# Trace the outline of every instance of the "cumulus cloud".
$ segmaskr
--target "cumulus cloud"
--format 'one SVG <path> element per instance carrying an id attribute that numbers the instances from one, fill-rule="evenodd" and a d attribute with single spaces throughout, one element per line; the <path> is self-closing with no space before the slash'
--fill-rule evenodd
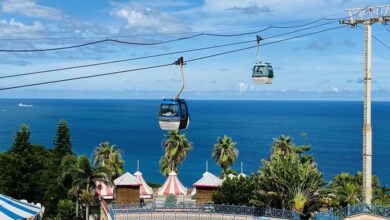
<path id="1" fill-rule="evenodd" d="M 37 4 L 37 0 L 4 0 L 1 2 L 2 10 L 3 12 L 10 13 L 16 13 L 24 15 L 29 17 L 33 17 L 49 19 L 57 19 L 55 20 L 61 19 L 63 15 L 62 15 L 61 11 L 54 8 L 44 6 Z"/>
<path id="2" fill-rule="evenodd" d="M 3 19 L 4 20 L 0 20 L 0 36 L 13 37 L 29 37 L 40 34 L 38 33 L 44 29 L 44 27 L 41 23 L 36 21 L 29 25 L 19 22 L 14 19 L 7 20 Z"/>
<path id="3" fill-rule="evenodd" d="M 230 8 L 225 11 L 230 12 L 244 13 L 249 15 L 252 14 L 256 14 L 265 13 L 269 14 L 271 13 L 271 9 L 268 7 L 264 6 L 260 8 L 258 6 L 252 5 L 254 6 L 242 7 L 237 7 L 237 6 Z"/>
<path id="4" fill-rule="evenodd" d="M 248 91 L 249 88 L 248 85 L 242 82 L 239 82 L 238 87 L 239 85 L 239 90 L 240 94 L 241 92 L 245 92 Z"/>
<path id="5" fill-rule="evenodd" d="M 134 3 L 129 4 L 124 4 L 118 5 L 112 10 L 111 14 L 122 19 L 126 21 L 126 28 L 136 32 L 148 32 L 169 33 L 180 32 L 189 30 L 187 28 L 180 19 L 172 15 L 162 11 L 146 6 L 142 4 Z"/>
<path id="6" fill-rule="evenodd" d="M 328 39 L 326 40 L 320 40 L 322 41 L 312 40 L 306 47 L 306 49 L 310 50 L 321 51 L 329 49 L 332 45 L 332 42 Z"/>

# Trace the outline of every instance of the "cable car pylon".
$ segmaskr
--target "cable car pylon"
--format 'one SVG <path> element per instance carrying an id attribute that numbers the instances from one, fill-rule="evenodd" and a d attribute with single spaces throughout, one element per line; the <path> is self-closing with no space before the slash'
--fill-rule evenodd
<path id="1" fill-rule="evenodd" d="M 371 73 L 372 40 L 372 24 L 378 23 L 387 24 L 390 20 L 390 4 L 385 6 L 379 6 L 362 8 L 348 9 L 346 10 L 349 15 L 349 18 L 340 20 L 340 24 L 346 25 L 350 25 L 351 27 L 355 27 L 359 24 L 363 24 L 365 26 L 364 33 L 365 54 L 364 59 L 365 66 L 364 67 L 364 87 L 363 126 L 363 140 L 362 147 L 363 161 L 362 165 L 363 170 L 362 179 L 363 203 L 370 205 L 371 204 L 373 195 L 372 182 L 372 137 L 371 114 L 372 72 Z"/>

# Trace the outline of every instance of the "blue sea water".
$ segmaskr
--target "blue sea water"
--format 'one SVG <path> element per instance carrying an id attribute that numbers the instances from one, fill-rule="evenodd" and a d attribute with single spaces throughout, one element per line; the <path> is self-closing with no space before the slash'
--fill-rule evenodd
<path id="1" fill-rule="evenodd" d="M 256 172 L 261 165 L 261 159 L 268 158 L 273 138 L 283 134 L 292 136 L 297 144 L 312 144 L 312 152 L 327 181 L 341 172 L 356 173 L 362 167 L 362 125 L 363 103 L 359 102 L 303 101 L 214 101 L 190 100 L 188 103 L 191 115 L 191 122 L 188 130 L 184 132 L 193 145 L 193 149 L 180 168 L 179 177 L 186 186 L 190 187 L 205 172 L 205 161 L 209 160 L 209 170 L 217 175 L 221 171 L 211 158 L 212 147 L 218 136 L 229 135 L 234 139 L 239 150 L 239 158 L 234 166 L 235 170 L 240 170 L 240 162 L 244 161 L 244 173 Z M 28 124 L 32 133 L 32 143 L 51 147 L 58 121 L 63 118 L 69 122 L 74 150 L 77 154 L 86 154 L 92 158 L 94 149 L 100 142 L 109 141 L 120 149 L 126 162 L 126 170 L 132 173 L 136 172 L 136 161 L 140 160 L 142 172 L 147 181 L 163 183 L 164 178 L 159 172 L 159 160 L 163 153 L 161 143 L 165 133 L 159 129 L 156 115 L 159 107 L 159 100 L 18 100 L 2 99 L 0 103 L 0 152 L 7 150 L 12 143 L 16 131 L 22 123 Z M 373 130 L 373 173 L 380 177 L 382 184 L 390 185 L 390 102 L 374 102 L 372 118 Z M 17 107 L 20 101 L 34 107 Z M 299 135 L 303 132 L 308 132 L 306 140 Z"/>

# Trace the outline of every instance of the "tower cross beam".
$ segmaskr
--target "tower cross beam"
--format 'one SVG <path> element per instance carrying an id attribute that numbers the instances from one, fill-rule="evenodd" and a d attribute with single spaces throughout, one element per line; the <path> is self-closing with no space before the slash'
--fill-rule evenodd
<path id="1" fill-rule="evenodd" d="M 347 15 L 348 13 L 349 18 L 340 20 L 340 24 L 345 24 L 353 26 L 364 23 L 368 22 L 372 24 L 378 22 L 387 24 L 386 23 L 390 21 L 390 5 L 387 5 L 383 6 L 375 6 L 371 7 L 361 8 L 346 9 Z"/>

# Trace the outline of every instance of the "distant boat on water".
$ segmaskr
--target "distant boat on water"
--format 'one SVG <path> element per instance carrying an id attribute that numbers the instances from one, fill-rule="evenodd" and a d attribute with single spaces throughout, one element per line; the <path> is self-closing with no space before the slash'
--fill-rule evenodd
<path id="1" fill-rule="evenodd" d="M 20 107 L 33 107 L 33 105 L 24 104 L 21 102 L 17 105 Z"/>

